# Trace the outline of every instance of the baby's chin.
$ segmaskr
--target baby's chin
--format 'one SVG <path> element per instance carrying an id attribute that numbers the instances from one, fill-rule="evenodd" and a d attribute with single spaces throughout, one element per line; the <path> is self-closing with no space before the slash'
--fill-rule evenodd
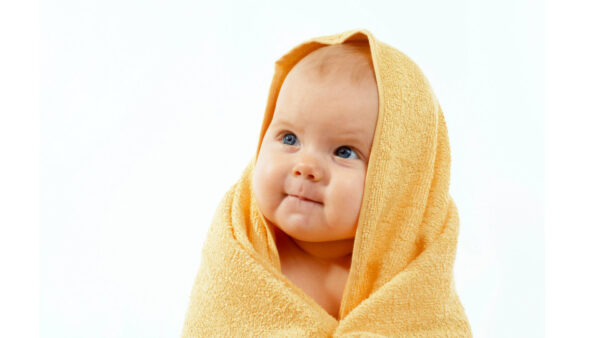
<path id="1" fill-rule="evenodd" d="M 314 230 L 308 229 L 304 226 L 296 222 L 292 223 L 293 224 L 274 223 L 275 226 L 284 233 L 291 238 L 298 240 L 310 242 L 316 242 L 327 241 L 327 239 L 323 239 L 324 235 L 318 231 Z"/>
<path id="2" fill-rule="evenodd" d="M 317 217 L 307 217 L 303 213 L 291 214 L 280 210 L 269 217 L 265 217 L 271 224 L 292 239 L 299 241 L 318 243 L 341 241 L 354 238 L 356 232 L 350 232 L 346 229 L 336 228 L 329 224 L 323 222 L 323 220 Z"/>
<path id="3" fill-rule="evenodd" d="M 355 238 L 354 236 L 350 237 L 346 236 L 336 236 L 332 237 L 331 233 L 325 234 L 321 231 L 312 231 L 303 229 L 301 230 L 293 228 L 287 227 L 282 227 L 275 225 L 280 230 L 293 240 L 302 242 L 319 243 L 331 242 L 347 240 Z"/>

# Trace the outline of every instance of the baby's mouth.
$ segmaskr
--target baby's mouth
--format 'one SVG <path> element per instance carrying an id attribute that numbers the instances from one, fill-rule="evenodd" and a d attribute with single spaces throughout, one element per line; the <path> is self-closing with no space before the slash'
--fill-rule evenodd
<path id="1" fill-rule="evenodd" d="M 311 202 L 319 204 L 324 204 L 321 202 L 319 202 L 308 198 L 300 195 L 290 194 L 287 195 L 293 197 L 294 197 L 299 199 L 305 201 Z"/>

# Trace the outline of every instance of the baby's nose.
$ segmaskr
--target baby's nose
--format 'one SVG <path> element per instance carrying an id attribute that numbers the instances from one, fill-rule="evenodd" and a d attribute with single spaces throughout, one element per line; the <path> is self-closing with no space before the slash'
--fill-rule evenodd
<path id="1" fill-rule="evenodd" d="M 320 181 L 323 175 L 320 169 L 314 164 L 308 163 L 304 161 L 298 163 L 293 169 L 293 175 L 297 177 L 304 177 L 310 180 L 315 181 Z"/>

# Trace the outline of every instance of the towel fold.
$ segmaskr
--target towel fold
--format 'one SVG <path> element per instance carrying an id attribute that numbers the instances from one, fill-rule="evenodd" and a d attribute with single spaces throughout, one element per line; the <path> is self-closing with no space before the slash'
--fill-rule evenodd
<path id="1" fill-rule="evenodd" d="M 192 290 L 182 333 L 182 337 L 246 337 L 253 336 L 329 337 L 390 336 L 415 337 L 471 337 L 470 326 L 455 288 L 453 272 L 459 226 L 457 208 L 449 193 L 450 165 L 450 150 L 443 112 L 427 80 L 417 65 L 403 53 L 376 39 L 368 30 L 358 29 L 305 41 L 280 58 L 276 64 L 256 153 L 237 181 L 224 196 L 215 214 L 203 245 L 201 263 Z M 360 214 L 355 238 L 352 261 L 337 320 L 280 272 L 281 267 L 273 230 L 260 212 L 252 190 L 251 179 L 260 145 L 272 118 L 278 93 L 287 74 L 300 59 L 318 48 L 354 40 L 367 40 L 370 47 L 379 95 L 379 113 L 368 165 Z"/>

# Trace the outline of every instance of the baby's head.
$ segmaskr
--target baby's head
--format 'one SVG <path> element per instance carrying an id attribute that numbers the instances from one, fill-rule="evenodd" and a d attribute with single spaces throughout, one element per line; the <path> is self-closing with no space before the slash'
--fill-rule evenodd
<path id="1" fill-rule="evenodd" d="M 299 61 L 288 74 L 281 87 L 277 100 L 272 120 L 264 136 L 254 170 L 252 185 L 259 208 L 267 220 L 289 236 L 301 247 L 328 243 L 349 243 L 350 248 L 355 235 L 363 194 L 366 172 L 378 114 L 378 91 L 367 41 L 320 47 Z"/>

